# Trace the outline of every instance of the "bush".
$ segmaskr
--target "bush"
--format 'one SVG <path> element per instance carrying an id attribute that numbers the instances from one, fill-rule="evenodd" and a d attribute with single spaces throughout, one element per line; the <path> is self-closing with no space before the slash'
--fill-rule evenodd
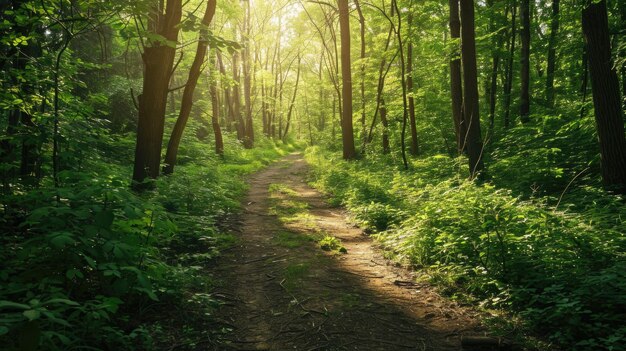
<path id="1" fill-rule="evenodd" d="M 608 349 L 624 350 L 626 295 L 626 239 L 626 210 L 620 197 L 612 196 L 596 188 L 580 188 L 571 193 L 579 195 L 576 207 L 563 201 L 558 209 L 543 200 L 524 200 L 513 195 L 512 190 L 500 189 L 490 184 L 480 185 L 466 180 L 460 172 L 455 172 L 457 161 L 443 155 L 415 160 L 410 171 L 400 171 L 383 160 L 339 161 L 337 156 L 311 147 L 307 152 L 307 158 L 314 168 L 314 185 L 341 201 L 361 223 L 378 231 L 376 237 L 396 259 L 424 269 L 444 290 L 454 294 L 463 291 L 476 303 L 518 312 L 531 326 L 567 349 L 584 350 Z"/>

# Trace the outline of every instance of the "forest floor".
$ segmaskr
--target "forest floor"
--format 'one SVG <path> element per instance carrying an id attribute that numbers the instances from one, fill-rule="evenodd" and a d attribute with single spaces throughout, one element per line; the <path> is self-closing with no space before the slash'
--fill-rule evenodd
<path id="1" fill-rule="evenodd" d="M 216 349 L 254 350 L 460 350 L 461 335 L 481 335 L 484 331 L 477 312 L 446 299 L 438 294 L 435 288 L 425 283 L 416 283 L 414 273 L 387 260 L 371 239 L 349 221 L 344 210 L 327 204 L 324 196 L 307 184 L 308 167 L 301 154 L 292 154 L 249 177 L 250 189 L 244 203 L 244 210 L 235 226 L 238 239 L 236 246 L 218 262 L 215 275 L 222 280 L 215 294 L 226 301 L 217 313 L 218 318 L 233 329 Z"/>

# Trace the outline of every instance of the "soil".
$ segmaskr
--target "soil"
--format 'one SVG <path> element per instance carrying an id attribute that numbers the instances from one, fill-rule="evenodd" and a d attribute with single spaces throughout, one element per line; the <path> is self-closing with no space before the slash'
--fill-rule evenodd
<path id="1" fill-rule="evenodd" d="M 384 258 L 382 251 L 362 230 L 350 223 L 344 210 L 329 205 L 322 194 L 307 184 L 308 166 L 300 154 L 292 154 L 249 177 L 250 189 L 244 203 L 244 210 L 238 226 L 238 244 L 219 262 L 215 276 L 224 278 L 215 295 L 227 301 L 218 312 L 217 318 L 232 329 L 217 349 L 232 350 L 460 350 L 461 335 L 483 335 L 478 313 L 439 296 L 435 288 L 425 283 L 416 283 L 416 273 L 396 265 Z M 329 235 L 340 240 L 347 253 L 321 250 L 318 239 Z"/>

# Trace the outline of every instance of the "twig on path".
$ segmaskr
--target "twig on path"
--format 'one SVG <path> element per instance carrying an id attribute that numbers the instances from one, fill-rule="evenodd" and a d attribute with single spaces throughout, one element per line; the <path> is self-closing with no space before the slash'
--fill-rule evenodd
<path id="1" fill-rule="evenodd" d="M 354 272 L 339 270 L 331 269 L 330 271 L 338 273 L 346 273 L 362 277 L 369 278 L 373 278 L 380 279 L 385 277 L 382 275 L 367 275 Z"/>

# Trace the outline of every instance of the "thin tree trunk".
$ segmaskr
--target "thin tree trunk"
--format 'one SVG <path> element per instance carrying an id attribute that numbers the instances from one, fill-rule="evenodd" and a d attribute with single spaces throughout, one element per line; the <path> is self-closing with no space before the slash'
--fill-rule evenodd
<path id="1" fill-rule="evenodd" d="M 500 63 L 500 56 L 499 52 L 500 48 L 503 43 L 504 37 L 501 33 L 497 33 L 492 40 L 493 47 L 491 52 L 492 56 L 492 66 L 490 76 L 490 83 L 488 87 L 489 111 L 489 135 L 492 134 L 495 123 L 495 117 L 497 101 L 497 90 L 498 74 Z M 490 30 L 492 33 L 499 29 L 496 23 L 495 13 L 493 13 L 493 0 L 489 0 L 488 5 L 492 10 L 492 16 L 490 20 Z M 509 7 L 507 5 L 504 18 L 508 18 Z"/>
<path id="2" fill-rule="evenodd" d="M 351 69 L 350 46 L 349 11 L 348 0 L 337 0 L 338 4 L 341 42 L 341 59 L 342 79 L 343 83 L 342 88 L 343 104 L 342 119 L 341 123 L 342 127 L 343 154 L 343 158 L 347 160 L 355 159 L 356 155 L 354 140 L 352 118 L 352 80 Z"/>
<path id="3" fill-rule="evenodd" d="M 559 28 L 559 8 L 560 0 L 552 0 L 552 10 L 551 31 L 549 41 L 548 56 L 546 80 L 546 102 L 549 107 L 554 107 L 555 94 L 554 89 L 554 84 L 556 61 L 556 45 Z"/>
<path id="4" fill-rule="evenodd" d="M 298 60 L 297 75 L 293 93 L 290 105 L 289 106 L 288 112 L 285 129 L 284 133 L 281 138 L 285 142 L 290 127 L 291 119 L 296 98 L 300 79 L 301 67 L 301 57 L 302 56 L 298 55 Z"/>
<path id="5" fill-rule="evenodd" d="M 380 112 L 381 122 L 383 127 L 382 136 L 382 145 L 384 154 L 389 154 L 391 149 L 390 150 L 389 133 L 389 125 L 387 117 L 387 112 L 384 97 L 380 97 Z"/>
<path id="6" fill-rule="evenodd" d="M 235 84 L 232 91 L 233 107 L 233 115 L 235 122 L 235 126 L 237 133 L 237 139 L 241 142 L 245 142 L 245 123 L 242 115 L 241 106 L 241 87 L 239 53 L 235 51 L 232 57 L 232 65 L 233 77 Z"/>
<path id="7" fill-rule="evenodd" d="M 244 6 L 245 11 L 244 14 L 244 24 L 245 28 L 244 33 L 244 47 L 242 60 L 244 79 L 244 94 L 245 112 L 246 120 L 245 127 L 244 146 L 247 148 L 252 148 L 254 144 L 254 130 L 252 114 L 252 99 L 251 101 L 252 77 L 251 61 L 250 54 L 251 56 L 250 25 L 251 27 L 250 19 L 251 15 L 250 8 L 250 1 L 244 1 L 245 5 Z"/>
<path id="8" fill-rule="evenodd" d="M 457 149 L 460 154 L 465 151 L 465 145 L 466 125 L 463 118 L 463 96 L 461 70 L 461 63 L 460 54 L 457 48 L 452 54 L 450 62 L 450 69 L 452 113 L 457 143 Z M 461 25 L 459 14 L 459 0 L 449 0 L 450 19 L 449 24 L 451 32 L 451 38 L 454 40 L 460 39 Z"/>
<path id="9" fill-rule="evenodd" d="M 520 120 L 523 124 L 529 122 L 530 104 L 530 39 L 531 35 L 530 28 L 530 0 L 521 0 L 520 15 L 522 24 L 522 28 L 520 33 L 521 37 L 521 83 L 520 106 Z"/>
<path id="10" fill-rule="evenodd" d="M 469 168 L 471 177 L 474 178 L 483 170 L 483 147 L 481 138 L 481 134 L 479 110 L 479 103 L 476 56 L 475 39 L 474 8 L 474 0 L 460 0 L 460 12 L 462 27 L 462 55 L 464 94 L 464 115 L 467 122 L 467 132 L 466 141 L 469 160 Z"/>
<path id="11" fill-rule="evenodd" d="M 398 26 L 395 31 L 397 37 L 400 54 L 401 83 L 402 87 L 403 107 L 402 132 L 401 133 L 401 151 L 404 168 L 408 171 L 408 161 L 406 155 L 406 131 L 408 115 L 407 89 L 406 80 L 406 68 L 403 44 L 401 32 L 402 24 L 401 13 L 396 0 L 392 0 L 392 5 L 394 8 L 398 18 Z"/>
<path id="12" fill-rule="evenodd" d="M 383 111 L 380 108 L 382 102 L 385 78 L 388 73 L 391 66 L 392 60 L 387 65 L 387 60 L 384 55 L 379 67 L 378 83 L 377 88 L 376 104 L 377 103 L 373 118 L 369 130 L 367 142 L 370 143 L 373 138 L 373 130 L 376 124 L 377 118 L 379 111 Z M 393 30 L 393 26 L 390 25 L 385 46 L 384 53 L 386 54 L 389 48 L 391 42 L 391 38 L 394 32 Z"/>
<path id="13" fill-rule="evenodd" d="M 411 155 L 416 156 L 419 154 L 419 147 L 416 122 L 415 109 L 414 89 L 413 74 L 413 45 L 412 41 L 414 37 L 410 34 L 413 22 L 413 17 L 411 12 L 409 12 L 408 25 L 409 38 L 407 52 L 407 80 L 408 100 L 409 116 L 411 132 L 411 140 L 410 151 Z"/>
<path id="14" fill-rule="evenodd" d="M 510 112 L 512 93 L 513 77 L 514 79 L 513 69 L 515 58 L 515 52 L 517 32 L 517 0 L 513 0 L 511 24 L 511 32 L 509 44 L 509 55 L 506 69 L 504 95 L 505 100 L 504 105 L 504 127 L 508 129 L 511 125 Z"/>
<path id="15" fill-rule="evenodd" d="M 621 107 L 618 76 L 613 67 L 611 52 L 611 46 L 609 33 L 606 0 L 601 0 L 589 4 L 583 9 L 582 16 L 583 31 L 588 50 L 587 50 L 593 94 L 595 117 L 600 145 L 603 181 L 607 188 L 614 188 L 621 193 L 626 193 L 626 141 L 623 114 Z"/>
<path id="16" fill-rule="evenodd" d="M 355 5 L 359 16 L 360 30 L 360 48 L 361 70 L 360 88 L 361 100 L 361 118 L 362 138 L 362 142 L 363 148 L 367 141 L 366 111 L 365 110 L 366 105 L 365 96 L 365 84 L 366 66 L 365 62 L 366 54 L 365 29 L 365 20 L 358 0 L 354 0 Z"/>
<path id="17" fill-rule="evenodd" d="M 165 165 L 162 172 L 167 175 L 172 174 L 177 161 L 177 155 L 182 136 L 188 121 L 193 105 L 193 97 L 205 58 L 208 47 L 208 30 L 206 29 L 210 24 L 215 13 L 216 9 L 216 0 L 208 0 L 207 7 L 201 24 L 205 27 L 201 29 L 197 46 L 197 50 L 192 64 L 184 90 L 179 114 L 173 129 L 169 140 L 165 158 Z"/>
<path id="18" fill-rule="evenodd" d="M 217 80 L 219 67 L 216 61 L 216 53 L 219 49 L 213 49 L 213 54 L 210 55 L 210 67 L 213 69 L 210 72 L 210 82 L 209 80 L 210 87 L 209 87 L 211 99 L 212 107 L 212 117 L 211 117 L 215 140 L 215 150 L 216 154 L 220 155 L 224 155 L 224 146 L 222 134 L 221 129 L 219 122 L 220 108 L 219 100 L 219 96 L 217 88 Z"/>

